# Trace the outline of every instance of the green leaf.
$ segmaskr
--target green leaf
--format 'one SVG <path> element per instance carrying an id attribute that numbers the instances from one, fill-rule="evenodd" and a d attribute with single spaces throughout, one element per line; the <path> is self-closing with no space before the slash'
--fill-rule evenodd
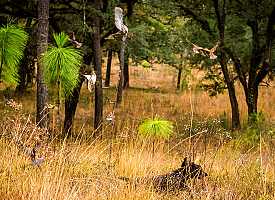
<path id="1" fill-rule="evenodd" d="M 1 69 L 0 74 L 2 79 L 7 82 L 12 84 L 16 84 L 19 80 L 18 69 L 20 62 L 24 55 L 24 49 L 25 49 L 28 38 L 27 34 L 24 30 L 13 25 L 8 25 L 5 27 L 0 28 L 0 63 Z"/>

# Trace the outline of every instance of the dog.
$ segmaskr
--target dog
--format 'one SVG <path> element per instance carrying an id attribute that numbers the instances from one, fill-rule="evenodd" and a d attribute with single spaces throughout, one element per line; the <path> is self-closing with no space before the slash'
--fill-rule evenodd
<path id="1" fill-rule="evenodd" d="M 186 187 L 186 183 L 188 180 L 195 179 L 201 179 L 209 175 L 207 173 L 203 171 L 202 167 L 199 165 L 189 161 L 187 157 L 186 157 L 179 168 L 173 171 L 163 175 L 158 175 L 151 177 L 135 178 L 137 179 L 131 180 L 130 178 L 124 177 L 118 177 L 124 181 L 131 182 L 136 184 L 140 183 L 145 184 L 151 184 L 156 191 L 161 192 L 169 191 L 168 192 L 185 189 Z"/>

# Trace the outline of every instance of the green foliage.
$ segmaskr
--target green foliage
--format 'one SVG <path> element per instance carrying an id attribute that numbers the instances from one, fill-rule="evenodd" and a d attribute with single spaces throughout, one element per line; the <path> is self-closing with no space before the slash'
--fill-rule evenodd
<path id="1" fill-rule="evenodd" d="M 13 25 L 7 25 L 7 26 L 0 28 L 0 67 L 1 65 L 0 73 L 1 79 L 2 79 L 7 82 L 12 84 L 16 84 L 18 81 L 18 67 L 22 58 L 23 58 L 24 54 L 24 49 L 25 49 L 28 38 L 28 36 L 26 32 L 22 29 Z"/>
<path id="2" fill-rule="evenodd" d="M 204 119 L 194 119 L 192 126 L 185 118 L 184 120 L 180 122 L 180 124 L 184 124 L 183 127 L 178 127 L 180 132 L 179 137 L 181 138 L 185 138 L 190 137 L 190 133 L 192 136 L 197 135 L 198 135 L 198 137 L 204 136 L 204 138 L 208 138 L 208 140 L 212 140 L 215 143 L 222 140 L 227 141 L 232 139 L 232 135 L 231 132 L 224 128 L 223 125 L 224 125 L 220 118 L 219 119 L 211 118 L 206 118 Z"/>
<path id="3" fill-rule="evenodd" d="M 82 61 L 82 54 L 80 50 L 76 49 L 69 45 L 69 36 L 62 32 L 62 33 L 53 35 L 54 39 L 54 46 L 50 46 L 48 50 L 43 57 L 43 62 L 45 69 L 45 77 L 48 84 L 55 84 L 60 81 L 62 91 L 66 95 L 70 95 L 78 83 L 79 79 L 79 71 Z"/>
<path id="4" fill-rule="evenodd" d="M 252 128 L 257 129 L 262 128 L 265 121 L 265 118 L 263 112 L 258 112 L 260 113 L 254 113 L 249 116 L 249 126 Z"/>
<path id="5" fill-rule="evenodd" d="M 261 138 L 265 140 L 266 141 L 270 141 L 274 140 L 275 134 L 275 133 L 274 129 L 270 128 L 265 121 L 264 113 L 261 112 L 251 115 L 250 120 L 253 120 L 253 123 L 251 122 L 248 123 L 247 127 L 245 127 L 241 133 L 238 133 L 235 138 L 237 139 L 234 142 L 237 146 L 243 149 L 248 149 L 255 146 L 259 145 L 261 141 L 260 142 Z"/>
<path id="6" fill-rule="evenodd" d="M 250 127 L 248 128 L 247 128 L 242 132 L 237 134 L 241 134 L 237 136 L 236 140 L 233 141 L 237 147 L 239 147 L 243 149 L 247 149 L 251 148 L 260 144 L 261 134 L 263 134 L 263 131 L 259 129 Z"/>
<path id="7" fill-rule="evenodd" d="M 184 91 L 189 89 L 190 83 L 193 77 L 191 69 L 186 67 L 187 68 L 183 68 L 182 71 L 181 80 L 180 87 L 180 91 Z"/>
<path id="8" fill-rule="evenodd" d="M 215 72 L 213 71 L 215 70 L 209 70 L 204 77 L 204 81 L 199 84 L 199 86 L 209 93 L 209 94 L 211 97 L 216 96 L 219 94 L 221 94 L 226 90 L 226 86 L 223 79 L 218 72 L 217 74 L 218 70 Z"/>
<path id="9" fill-rule="evenodd" d="M 188 80 L 184 78 L 184 79 L 181 80 L 180 89 L 182 91 L 184 91 L 188 89 L 189 84 Z"/>
<path id="10" fill-rule="evenodd" d="M 163 13 L 161 9 L 157 9 L 151 4 L 137 4 L 135 14 L 131 19 L 129 26 L 129 31 L 128 50 L 131 57 L 135 62 L 142 62 L 143 59 L 149 61 L 153 59 L 157 58 L 159 62 L 164 62 L 166 56 L 173 56 L 169 43 L 169 35 L 171 26 L 168 21 L 168 16 Z"/>
<path id="11" fill-rule="evenodd" d="M 148 137 L 168 138 L 172 135 L 173 131 L 173 126 L 172 122 L 166 120 L 155 118 L 153 119 L 148 119 L 143 122 L 138 128 L 138 133 L 141 135 Z"/>
<path id="12" fill-rule="evenodd" d="M 220 113 L 219 119 L 223 128 L 228 130 L 230 127 L 229 123 L 227 122 L 229 122 L 228 117 L 226 112 L 224 111 L 221 115 Z"/>
<path id="13" fill-rule="evenodd" d="M 141 62 L 141 65 L 145 68 L 151 68 L 152 67 L 150 63 L 148 61 L 144 60 Z"/>

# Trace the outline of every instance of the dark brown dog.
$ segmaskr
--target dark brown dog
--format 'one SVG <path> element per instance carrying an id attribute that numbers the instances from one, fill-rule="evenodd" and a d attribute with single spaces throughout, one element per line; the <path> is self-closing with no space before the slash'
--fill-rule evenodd
<path id="1" fill-rule="evenodd" d="M 159 175 L 151 177 L 135 178 L 137 179 L 132 180 L 126 177 L 121 177 L 119 178 L 136 184 L 141 183 L 145 184 L 150 183 L 152 184 L 154 188 L 158 191 L 170 191 L 181 190 L 185 188 L 186 188 L 186 182 L 191 179 L 200 179 L 209 175 L 205 172 L 204 172 L 201 166 L 196 164 L 192 162 L 189 162 L 187 158 L 185 158 L 182 163 L 181 167 L 173 171 L 163 175 Z"/>

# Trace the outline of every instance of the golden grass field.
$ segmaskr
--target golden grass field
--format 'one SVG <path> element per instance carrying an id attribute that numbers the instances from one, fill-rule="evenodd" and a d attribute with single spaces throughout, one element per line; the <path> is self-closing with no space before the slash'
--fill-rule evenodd
<path id="1" fill-rule="evenodd" d="M 240 135 L 249 134 L 250 129 L 246 129 L 241 132 L 233 133 L 223 128 L 225 124 L 230 124 L 230 111 L 229 102 L 226 94 L 210 98 L 207 93 L 193 89 L 177 93 L 175 89 L 176 71 L 165 66 L 158 66 L 153 69 L 144 69 L 133 66 L 130 73 L 131 88 L 124 93 L 124 100 L 121 106 L 115 112 L 115 121 L 114 126 L 105 121 L 103 128 L 103 139 L 91 137 L 92 133 L 93 99 L 91 95 L 84 86 L 76 115 L 74 131 L 74 138 L 60 140 L 58 131 L 52 133 L 49 140 L 44 131 L 37 128 L 33 123 L 35 112 L 34 89 L 22 98 L 14 98 L 17 103 L 23 106 L 18 110 L 8 107 L 2 99 L 1 106 L 0 167 L 0 199 L 109 199 L 116 200 L 141 199 L 221 199 L 232 200 L 239 199 L 264 200 L 275 199 L 275 159 L 274 155 L 275 145 L 273 136 L 275 132 L 275 87 L 261 88 L 260 92 L 259 107 L 265 117 L 265 121 L 260 125 L 259 132 L 260 136 L 258 142 L 247 143 Z M 186 190 L 173 193 L 158 193 L 148 185 L 133 185 L 120 180 L 118 176 L 125 176 L 130 178 L 148 176 L 165 173 L 177 168 L 186 156 L 193 157 L 195 162 L 201 165 L 209 176 L 202 180 L 189 181 Z M 138 136 L 137 127 L 143 120 L 156 116 L 172 121 L 174 125 L 174 135 L 168 140 L 158 139 L 155 143 L 155 153 L 152 152 L 152 140 Z M 26 146 L 31 146 L 39 140 L 42 144 L 39 154 L 46 157 L 45 162 L 39 167 L 32 165 L 29 157 L 22 152 L 14 142 L 14 136 L 25 142 Z M 108 102 L 115 99 L 115 88 L 104 89 L 105 116 L 112 111 L 112 105 Z M 243 126 L 246 124 L 246 109 L 240 89 L 238 89 Z M 112 72 L 112 84 L 116 85 L 116 67 Z M 192 83 L 200 82 L 199 76 L 194 76 Z M 193 135 L 192 139 L 188 138 L 189 134 Z"/>

